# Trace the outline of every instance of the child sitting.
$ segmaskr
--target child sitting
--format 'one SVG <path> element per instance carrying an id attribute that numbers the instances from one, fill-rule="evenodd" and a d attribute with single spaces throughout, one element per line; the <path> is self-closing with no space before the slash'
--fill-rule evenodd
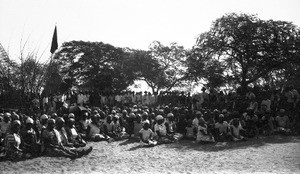
<path id="1" fill-rule="evenodd" d="M 89 117 L 89 113 L 88 112 L 84 112 L 81 116 L 79 121 L 76 126 L 77 129 L 79 133 L 82 138 L 86 139 L 87 133 L 86 135 L 88 125 L 92 122 L 91 121 L 88 117 Z"/>
<path id="2" fill-rule="evenodd" d="M 67 132 L 68 141 L 73 144 L 74 147 L 76 148 L 81 147 L 85 147 L 87 143 L 83 139 L 81 136 L 81 135 L 77 130 L 75 126 L 75 119 L 73 118 L 69 118 L 67 121 L 67 125 L 65 126 L 66 134 Z"/>
<path id="3" fill-rule="evenodd" d="M 226 120 L 225 122 L 224 119 L 224 115 L 222 114 L 220 114 L 218 120 L 218 121 L 215 125 L 215 130 L 217 141 L 224 141 L 228 140 L 229 136 L 228 137 L 229 129 L 229 125 Z"/>
<path id="4" fill-rule="evenodd" d="M 142 147 L 151 147 L 156 145 L 158 143 L 154 140 L 153 139 L 153 131 L 149 128 L 150 126 L 150 122 L 147 120 L 143 122 L 143 128 L 139 131 L 140 139 L 140 143 Z"/>
<path id="5" fill-rule="evenodd" d="M 190 119 L 187 124 L 188 124 L 186 128 L 185 129 L 185 134 L 184 138 L 190 140 L 195 140 L 196 138 L 197 132 L 197 128 L 194 127 L 192 123 L 192 120 Z"/>
<path id="6" fill-rule="evenodd" d="M 276 130 L 278 133 L 286 135 L 290 133 L 291 132 L 289 128 L 289 117 L 285 114 L 285 110 L 284 109 L 280 109 L 280 113 L 279 114 L 275 119 L 277 128 Z"/>
<path id="7" fill-rule="evenodd" d="M 173 136 L 168 135 L 167 132 L 166 125 L 164 123 L 164 119 L 162 115 L 158 115 L 156 118 L 156 122 L 157 121 L 154 127 L 154 130 L 157 136 L 157 139 L 160 144 L 165 143 L 171 143 L 175 141 L 173 137 Z"/>
<path id="8" fill-rule="evenodd" d="M 134 129 L 134 136 L 135 138 L 139 138 L 139 131 L 143 128 L 141 115 L 139 114 L 137 114 L 134 122 L 133 123 L 134 127 L 133 131 Z"/>
<path id="9" fill-rule="evenodd" d="M 168 135 L 173 137 L 176 140 L 182 139 L 183 138 L 183 134 L 177 133 L 176 132 L 177 127 L 176 126 L 175 118 L 173 113 L 168 113 L 167 116 L 165 124 L 166 125 L 167 133 Z"/>
<path id="10" fill-rule="evenodd" d="M 96 142 L 103 140 L 107 140 L 111 137 L 102 134 L 101 132 L 100 119 L 100 115 L 98 114 L 94 114 L 96 115 L 93 115 L 91 119 L 93 121 L 88 125 L 86 133 L 88 139 L 89 139 Z"/>
<path id="11" fill-rule="evenodd" d="M 116 139 L 121 139 L 128 138 L 129 136 L 125 131 L 125 127 L 121 126 L 125 124 L 123 124 L 121 125 L 120 122 L 120 116 L 119 118 L 118 114 L 117 114 L 113 116 L 113 131 L 115 132 L 116 136 L 115 140 Z"/>
<path id="12" fill-rule="evenodd" d="M 213 136 L 212 135 L 212 134 L 207 131 L 207 127 L 206 123 L 204 119 L 199 119 L 199 125 L 197 130 L 198 130 L 197 132 L 196 143 L 204 143 L 202 144 L 210 143 L 214 143 L 215 141 Z"/>
<path id="13" fill-rule="evenodd" d="M 114 128 L 113 117 L 112 115 L 108 115 L 106 118 L 106 120 L 103 125 L 103 133 L 108 136 L 112 138 L 117 138 L 117 135 L 114 129 L 112 128 Z"/>
<path id="14" fill-rule="evenodd" d="M 243 129 L 238 119 L 236 118 L 232 120 L 232 125 L 230 127 L 232 139 L 233 141 L 237 141 L 246 140 L 240 133 L 241 129 L 242 131 Z"/>
<path id="15" fill-rule="evenodd" d="M 260 129 L 261 129 L 263 134 L 266 135 L 272 135 L 274 132 L 274 118 L 272 117 L 270 112 L 269 111 L 265 112 L 265 113 L 261 120 L 261 125 L 262 125 Z"/>
<path id="16" fill-rule="evenodd" d="M 252 138 L 254 137 L 258 138 L 258 128 L 257 126 L 258 122 L 258 118 L 256 114 L 255 115 L 254 110 L 250 110 L 252 109 L 248 110 L 247 115 L 245 117 L 245 124 L 246 128 L 245 126 L 246 135 L 248 138 Z"/>

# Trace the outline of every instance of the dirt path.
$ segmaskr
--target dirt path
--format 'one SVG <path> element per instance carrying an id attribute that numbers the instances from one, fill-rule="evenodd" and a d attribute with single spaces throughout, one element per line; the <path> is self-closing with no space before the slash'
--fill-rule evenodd
<path id="1" fill-rule="evenodd" d="M 300 173 L 300 137 L 286 137 L 274 136 L 245 142 L 233 143 L 235 142 L 225 143 L 219 143 L 215 145 L 204 145 L 194 144 L 190 141 L 182 141 L 172 144 L 158 146 L 151 148 L 139 148 L 139 143 L 129 140 L 109 143 L 105 142 L 94 143 L 90 143 L 94 148 L 91 154 L 82 158 L 71 161 L 65 158 L 57 158 L 43 157 L 15 163 L 9 162 L 0 162 L 0 173 L 111 173 L 192 173 L 284 173 Z"/>

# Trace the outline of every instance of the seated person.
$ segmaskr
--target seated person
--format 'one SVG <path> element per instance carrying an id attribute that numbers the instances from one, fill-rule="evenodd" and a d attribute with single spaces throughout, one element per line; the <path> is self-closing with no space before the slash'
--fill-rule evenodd
<path id="1" fill-rule="evenodd" d="M 162 115 L 158 115 L 156 118 L 156 123 L 154 127 L 154 132 L 155 130 L 157 140 L 160 144 L 165 143 L 171 143 L 175 141 L 174 137 L 171 135 L 167 134 L 166 124 L 165 126 L 164 121 L 164 119 Z"/>
<path id="2" fill-rule="evenodd" d="M 10 113 L 7 113 L 3 114 L 3 120 L 1 120 L 0 125 L 0 152 L 4 151 L 4 139 L 6 135 L 7 130 L 11 122 L 10 119 L 11 121 L 10 116 L 11 116 Z"/>
<path id="3" fill-rule="evenodd" d="M 230 127 L 232 139 L 234 141 L 239 141 L 246 140 L 240 133 L 241 129 L 242 131 L 243 129 L 238 119 L 236 118 L 232 120 L 232 125 Z"/>
<path id="4" fill-rule="evenodd" d="M 134 136 L 135 138 L 139 138 L 139 132 L 142 128 L 143 127 L 142 122 L 142 118 L 140 114 L 136 114 L 135 120 L 133 122 L 133 128 Z"/>
<path id="5" fill-rule="evenodd" d="M 245 136 L 249 138 L 253 138 L 254 137 L 258 138 L 258 132 L 259 134 L 258 125 L 258 118 L 256 114 L 255 115 L 254 110 L 250 110 L 252 109 L 248 110 L 246 115 L 245 118 Z"/>
<path id="6" fill-rule="evenodd" d="M 167 118 L 165 123 L 167 131 L 167 135 L 168 134 L 170 135 L 175 134 L 176 128 L 175 119 L 173 114 L 172 113 L 168 113 L 170 114 L 167 114 Z"/>
<path id="7" fill-rule="evenodd" d="M 286 114 L 284 109 L 280 109 L 280 111 L 279 115 L 275 118 L 276 128 L 277 126 L 276 130 L 278 133 L 287 134 L 291 132 L 289 128 L 290 124 L 289 126 L 290 121 L 288 116 Z"/>
<path id="8" fill-rule="evenodd" d="M 76 126 L 77 129 L 79 133 L 82 138 L 86 139 L 87 133 L 86 135 L 88 126 L 91 122 L 91 121 L 89 118 L 88 120 L 89 114 L 88 112 L 84 112 L 81 116 L 79 121 L 77 125 Z"/>
<path id="9" fill-rule="evenodd" d="M 5 141 L 6 159 L 13 161 L 18 161 L 31 158 L 31 155 L 27 153 L 25 153 L 21 147 L 22 140 L 19 133 L 21 125 L 21 122 L 18 120 L 14 120 L 11 125 L 10 130 L 10 132 L 6 135 L 5 140 Z"/>
<path id="10" fill-rule="evenodd" d="M 9 126 L 11 122 L 11 114 L 9 113 L 5 113 L 3 117 L 3 119 L 0 123 L 0 138 L 4 138 L 5 137 Z"/>
<path id="11" fill-rule="evenodd" d="M 92 116 L 91 119 L 92 120 L 90 124 L 88 125 L 86 135 L 87 135 L 87 139 L 91 140 L 92 141 L 98 142 L 99 141 L 105 140 L 109 140 L 110 137 L 104 134 L 102 134 L 100 119 L 100 115 L 98 114 L 96 114 Z"/>
<path id="12" fill-rule="evenodd" d="M 92 151 L 92 147 L 88 148 L 76 148 L 73 143 L 68 141 L 69 139 L 66 131 L 64 127 L 65 126 L 65 122 L 63 118 L 62 117 L 58 117 L 56 120 L 56 129 L 59 133 L 59 134 L 61 141 L 62 145 L 66 148 L 75 153 L 79 155 L 77 156 L 80 157 L 84 155 L 86 155 Z"/>
<path id="13" fill-rule="evenodd" d="M 223 114 L 221 114 L 220 113 L 219 118 L 217 123 L 215 123 L 215 132 L 217 140 L 218 141 L 224 141 L 229 140 L 230 136 L 228 136 L 229 130 L 229 125 L 225 119 Z"/>
<path id="14" fill-rule="evenodd" d="M 149 128 L 150 126 L 150 122 L 147 120 L 143 122 L 143 127 L 140 131 L 139 134 L 140 132 L 140 143 L 142 147 L 151 147 L 156 145 L 158 143 L 154 140 L 153 139 L 153 131 Z"/>
<path id="15" fill-rule="evenodd" d="M 68 137 L 68 141 L 73 144 L 74 147 L 76 148 L 81 147 L 85 147 L 87 143 L 83 139 L 81 136 L 81 135 L 77 130 L 75 126 L 75 119 L 73 118 L 69 118 L 67 121 L 67 123 L 65 127 L 66 132 Z"/>
<path id="16" fill-rule="evenodd" d="M 45 154 L 46 156 L 57 157 L 66 157 L 71 159 L 75 159 L 78 158 L 78 153 L 75 152 L 70 150 L 64 146 L 63 146 L 60 134 L 55 128 L 55 120 L 53 119 L 48 119 L 46 128 L 43 132 L 42 137 L 43 143 L 44 141 L 45 150 Z"/>
<path id="17" fill-rule="evenodd" d="M 262 130 L 262 133 L 265 135 L 272 135 L 274 132 L 274 121 L 275 121 L 273 117 L 272 117 L 270 112 L 268 111 L 264 113 L 264 116 L 262 116 L 261 121 L 261 126 L 260 130 Z"/>
<path id="18" fill-rule="evenodd" d="M 197 128 L 193 126 L 191 118 L 189 121 L 188 119 L 187 127 L 184 129 L 186 129 L 185 133 L 184 138 L 190 140 L 195 140 L 196 138 L 197 132 Z"/>
<path id="19" fill-rule="evenodd" d="M 213 143 L 215 142 L 214 138 L 211 133 L 207 131 L 207 127 L 206 123 L 204 119 L 200 119 L 199 121 L 199 125 L 197 129 L 197 132 L 196 143 Z"/>
<path id="20" fill-rule="evenodd" d="M 176 132 L 177 128 L 174 115 L 173 113 L 168 113 L 167 116 L 165 123 L 167 131 L 167 134 L 170 136 L 174 136 L 172 137 L 176 140 L 180 140 L 179 139 L 183 138 L 183 134 L 177 133 Z"/>
<path id="21" fill-rule="evenodd" d="M 106 118 L 106 119 L 103 125 L 103 131 L 104 135 L 108 136 L 112 138 L 117 138 L 117 135 L 113 128 L 114 126 L 113 120 L 112 122 L 113 117 L 112 115 L 108 115 Z"/>
<path id="22" fill-rule="evenodd" d="M 35 157 L 40 155 L 41 151 L 41 145 L 38 141 L 37 134 L 35 130 L 33 128 L 34 122 L 32 118 L 28 117 L 25 122 L 25 126 L 22 129 L 20 134 L 22 139 L 23 140 L 22 145 L 24 149 L 24 152 L 29 153 L 33 156 Z"/>
<path id="23" fill-rule="evenodd" d="M 116 138 L 114 139 L 121 139 L 128 138 L 129 136 L 125 131 L 125 127 L 121 126 L 125 124 L 121 124 L 120 121 L 121 117 L 117 116 L 119 115 L 117 114 L 113 116 L 113 130 L 116 134 Z"/>

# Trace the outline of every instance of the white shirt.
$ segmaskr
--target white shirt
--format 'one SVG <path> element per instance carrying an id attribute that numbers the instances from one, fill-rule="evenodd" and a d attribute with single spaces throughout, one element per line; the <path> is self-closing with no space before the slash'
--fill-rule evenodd
<path id="1" fill-rule="evenodd" d="M 142 134 L 142 139 L 145 140 L 149 140 L 153 133 L 151 129 L 150 128 L 147 130 L 146 130 L 143 128 L 138 132 Z"/>
<path id="2" fill-rule="evenodd" d="M 154 131 L 157 132 L 157 131 L 160 132 L 161 135 L 166 135 L 167 131 L 166 132 L 166 127 L 164 123 L 160 125 L 156 123 L 154 127 Z"/>

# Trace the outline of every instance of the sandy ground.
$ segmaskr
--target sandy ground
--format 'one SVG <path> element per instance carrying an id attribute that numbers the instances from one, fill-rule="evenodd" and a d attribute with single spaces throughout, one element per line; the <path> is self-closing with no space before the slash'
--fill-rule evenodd
<path id="1" fill-rule="evenodd" d="M 300 173 L 300 137 L 288 137 L 275 136 L 258 139 L 254 139 L 243 142 L 238 142 L 220 143 L 212 145 L 201 145 L 192 143 L 191 141 L 183 140 L 172 144 L 162 145 L 150 148 L 140 148 L 139 143 L 132 140 L 125 140 L 109 143 L 105 142 L 89 143 L 95 148 L 90 154 L 79 159 L 72 161 L 66 158 L 41 157 L 29 160 L 14 163 L 8 161 L 4 162 L 0 162 L 0 173 L 95 173 L 162 173 L 241 173 Z"/>

